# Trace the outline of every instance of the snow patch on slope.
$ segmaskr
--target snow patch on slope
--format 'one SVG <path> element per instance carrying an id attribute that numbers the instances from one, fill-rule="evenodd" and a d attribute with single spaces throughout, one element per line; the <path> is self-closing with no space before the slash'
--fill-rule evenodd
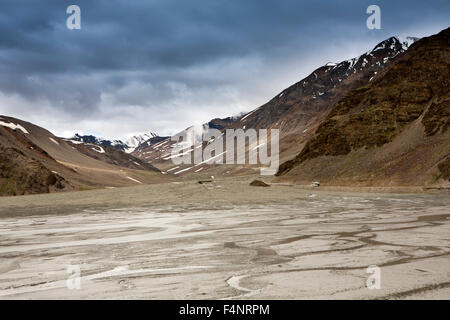
<path id="1" fill-rule="evenodd" d="M 128 176 L 126 178 L 139 184 L 143 184 L 143 183 L 135 179 Z"/>
<path id="2" fill-rule="evenodd" d="M 152 138 L 157 137 L 157 135 L 153 132 L 148 132 L 150 133 L 146 133 L 139 135 L 133 136 L 125 140 L 124 142 L 128 147 L 125 151 L 126 153 L 130 153 L 132 152 L 143 143 L 147 141 Z"/>
<path id="3" fill-rule="evenodd" d="M 404 50 L 408 49 L 413 43 L 419 40 L 419 38 L 415 37 L 408 36 L 403 34 L 396 36 L 396 39 L 401 43 Z"/>
<path id="4" fill-rule="evenodd" d="M 101 146 L 97 146 L 91 149 L 99 153 L 105 153 L 105 151 Z"/>
<path id="5" fill-rule="evenodd" d="M 22 126 L 20 124 L 8 123 L 1 121 L 0 120 L 0 125 L 6 127 L 11 128 L 13 130 L 19 129 L 20 130 L 25 134 L 29 134 L 29 132 Z"/>
<path id="6" fill-rule="evenodd" d="M 52 138 L 53 137 L 48 137 L 50 138 L 48 139 L 57 145 L 59 145 L 59 142 Z"/>

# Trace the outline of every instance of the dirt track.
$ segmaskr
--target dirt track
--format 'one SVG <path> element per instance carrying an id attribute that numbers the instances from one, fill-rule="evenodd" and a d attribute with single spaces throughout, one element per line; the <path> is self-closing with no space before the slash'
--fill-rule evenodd
<path id="1" fill-rule="evenodd" d="M 420 195 L 333 193 L 279 186 L 267 188 L 253 188 L 244 183 L 221 181 L 205 187 L 194 183 L 161 185 L 157 194 L 155 186 L 16 198 L 0 199 L 0 286 L 0 299 L 33 298 L 70 298 L 207 299 L 248 298 L 252 299 L 355 298 L 450 298 L 450 201 L 448 194 Z M 381 290 L 366 289 L 367 268 L 370 264 L 381 267 Z M 69 290 L 66 285 L 69 265 L 79 266 L 82 276 L 81 289 Z M 219 201 L 221 195 L 229 195 L 228 201 Z M 178 191 L 178 196 L 164 194 Z M 109 195 L 111 202 L 102 205 Z M 122 193 L 122 197 L 119 203 L 117 196 Z"/>

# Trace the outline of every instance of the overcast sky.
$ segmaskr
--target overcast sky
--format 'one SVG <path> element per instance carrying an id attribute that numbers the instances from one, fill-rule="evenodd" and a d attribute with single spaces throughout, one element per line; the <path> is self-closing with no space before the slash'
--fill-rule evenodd
<path id="1" fill-rule="evenodd" d="M 69 136 L 77 132 L 112 138 L 120 138 L 147 131 L 154 131 L 161 135 L 173 134 L 193 124 L 200 124 L 216 117 L 225 117 L 256 108 L 290 85 L 302 79 L 318 67 L 330 61 L 337 62 L 359 55 L 391 35 L 404 34 L 415 36 L 428 36 L 450 26 L 450 0 L 388 0 L 384 1 L 370 0 L 337 1 L 333 0 L 116 0 L 2 0 L 0 4 L 0 114 L 12 116 L 40 125 L 60 136 Z M 366 7 L 374 3 L 381 7 L 381 30 L 368 30 L 366 26 Z M 71 3 L 81 7 L 81 30 L 69 30 L 66 26 L 66 9 Z"/>

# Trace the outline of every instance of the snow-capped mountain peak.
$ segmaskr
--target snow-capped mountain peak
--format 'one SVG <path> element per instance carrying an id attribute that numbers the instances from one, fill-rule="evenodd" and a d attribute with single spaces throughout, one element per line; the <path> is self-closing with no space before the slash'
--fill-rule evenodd
<path id="1" fill-rule="evenodd" d="M 152 138 L 157 137 L 157 134 L 153 132 L 149 132 L 142 134 L 133 136 L 129 138 L 124 141 L 125 143 L 128 147 L 125 151 L 125 152 L 130 153 L 132 152 L 138 147 L 145 142 L 151 139 Z"/>
<path id="2" fill-rule="evenodd" d="M 404 50 L 408 49 L 413 43 L 419 40 L 419 38 L 415 37 L 408 36 L 404 34 L 402 34 L 395 37 L 402 45 Z"/>
<path id="3" fill-rule="evenodd" d="M 101 146 L 112 146 L 123 151 L 127 153 L 132 153 L 137 147 L 153 138 L 158 137 L 156 133 L 152 132 L 142 134 L 133 136 L 124 140 L 125 141 L 119 140 L 108 140 L 103 138 L 99 138 L 92 135 L 84 135 L 76 134 L 69 140 L 74 141 L 78 141 L 82 143 L 94 144 Z"/>
<path id="4" fill-rule="evenodd" d="M 379 43 L 371 50 L 357 57 L 338 63 L 329 62 L 324 67 L 334 70 L 345 69 L 345 77 L 359 70 L 377 65 L 379 66 L 394 58 L 399 54 L 405 51 L 415 42 L 420 39 L 419 38 L 403 35 L 391 37 Z M 314 73 L 315 77 L 317 78 L 316 74 Z"/>

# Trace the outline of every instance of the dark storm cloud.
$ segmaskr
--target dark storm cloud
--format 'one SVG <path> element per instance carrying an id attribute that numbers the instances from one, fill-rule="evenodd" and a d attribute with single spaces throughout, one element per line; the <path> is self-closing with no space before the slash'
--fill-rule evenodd
<path id="1" fill-rule="evenodd" d="M 420 33 L 435 32 L 448 26 L 450 6 L 449 0 L 419 1 L 387 1 L 365 0 L 343 1 L 321 0 L 310 1 L 290 0 L 277 1 L 253 0 L 95 0 L 39 0 L 3 0 L 0 9 L 0 113 L 10 112 L 25 118 L 39 119 L 40 105 L 53 110 L 75 124 L 91 120 L 93 116 L 112 122 L 119 121 L 115 113 L 129 114 L 130 125 L 122 130 L 128 131 L 149 129 L 170 130 L 182 129 L 189 124 L 182 112 L 191 113 L 205 121 L 213 114 L 221 116 L 238 109 L 254 107 L 293 81 L 297 81 L 301 75 L 326 62 L 320 59 L 349 57 L 349 48 L 359 49 L 395 34 L 406 32 Z M 365 27 L 366 9 L 369 4 L 379 4 L 382 9 L 382 30 L 370 31 Z M 66 26 L 66 7 L 74 3 L 81 7 L 82 30 L 68 30 Z M 153 117 L 145 123 L 134 120 L 132 115 L 148 116 L 150 111 Z M 111 135 L 111 129 L 98 122 L 95 129 Z M 15 99 L 14 110 L 7 105 L 10 97 Z M 226 108 L 234 102 L 235 108 Z M 289 70 L 298 67 L 297 73 Z M 164 122 L 165 128 L 159 127 Z"/>

